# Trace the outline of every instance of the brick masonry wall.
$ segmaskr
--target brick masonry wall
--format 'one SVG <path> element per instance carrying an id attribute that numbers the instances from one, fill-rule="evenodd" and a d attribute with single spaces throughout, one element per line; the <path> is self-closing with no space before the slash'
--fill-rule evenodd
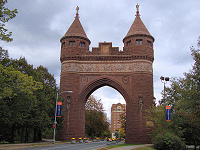
<path id="1" fill-rule="evenodd" d="M 151 143 L 151 139 L 148 133 L 145 116 L 147 115 L 145 111 L 147 108 L 153 104 L 153 73 L 150 68 L 146 68 L 148 65 L 153 63 L 154 56 L 153 49 L 153 40 L 147 36 L 136 37 L 134 36 L 124 40 L 124 50 L 120 52 L 118 47 L 112 47 L 112 43 L 109 42 L 99 43 L 99 47 L 94 47 L 90 53 L 89 48 L 89 42 L 85 39 L 77 37 L 65 38 L 61 38 L 61 43 L 65 42 L 67 43 L 71 40 L 75 41 L 78 45 L 61 47 L 61 60 L 62 66 L 60 84 L 61 91 L 73 91 L 73 93 L 64 93 L 61 95 L 65 100 L 63 104 L 64 120 L 63 124 L 64 128 L 60 131 L 57 132 L 56 138 L 59 140 L 65 140 L 67 141 L 74 137 L 77 139 L 85 136 L 85 102 L 92 92 L 101 87 L 106 85 L 114 88 L 122 94 L 126 102 L 126 113 L 127 117 L 126 136 L 126 143 Z M 134 45 L 137 38 L 143 39 L 143 45 Z M 72 97 L 69 111 L 66 102 L 68 96 Z M 143 95 L 141 99 L 143 106 L 141 111 L 139 108 L 139 95 Z M 131 69 L 126 67 L 134 63 L 141 65 Z M 78 47 L 81 41 L 86 42 L 86 48 Z M 152 42 L 152 46 L 147 46 L 147 40 Z M 131 46 L 126 45 L 127 41 L 131 41 Z M 108 70 L 104 68 L 99 69 L 99 67 L 104 67 L 106 66 Z M 72 66 L 74 64 L 78 64 L 76 65 Z"/>

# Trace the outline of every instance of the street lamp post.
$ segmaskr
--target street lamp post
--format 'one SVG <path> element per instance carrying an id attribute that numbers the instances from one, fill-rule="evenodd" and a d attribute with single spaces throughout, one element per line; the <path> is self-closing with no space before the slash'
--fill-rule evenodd
<path id="1" fill-rule="evenodd" d="M 73 91 L 62 91 L 64 92 L 59 92 L 61 93 L 57 92 L 56 101 L 55 114 L 54 126 L 54 130 L 53 141 L 55 144 L 55 135 L 56 129 L 55 131 L 56 127 L 56 123 L 57 125 L 56 118 L 57 108 L 57 104 L 58 96 L 63 93 L 67 92 L 68 93 L 73 93 Z M 69 103 L 70 103 L 69 97 L 71 96 L 67 96 L 67 102 L 67 106 L 71 104 L 68 104 Z M 69 107 L 66 108 L 69 109 Z"/>
<path id="2" fill-rule="evenodd" d="M 167 82 L 168 80 L 169 82 L 169 77 L 165 77 L 161 76 L 160 78 L 162 83 L 164 83 L 164 98 L 163 96 L 164 100 L 164 115 L 166 111 L 165 104 L 166 100 L 165 99 L 165 85 Z M 165 119 L 165 132 L 166 130 L 166 117 Z M 164 116 L 165 118 L 165 115 Z"/>

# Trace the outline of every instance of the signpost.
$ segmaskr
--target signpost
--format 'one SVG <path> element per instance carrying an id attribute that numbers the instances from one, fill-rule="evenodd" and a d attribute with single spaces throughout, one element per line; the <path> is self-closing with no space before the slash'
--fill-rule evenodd
<path id="1" fill-rule="evenodd" d="M 55 136 L 56 130 L 55 130 L 57 122 L 56 121 L 56 117 L 61 117 L 61 110 L 62 102 L 57 102 L 58 98 L 58 95 L 64 93 L 64 92 L 71 93 L 74 91 L 64 91 L 60 93 L 57 92 L 56 101 L 55 115 L 55 120 L 53 126 L 54 131 L 53 140 L 54 144 L 55 142 Z"/>

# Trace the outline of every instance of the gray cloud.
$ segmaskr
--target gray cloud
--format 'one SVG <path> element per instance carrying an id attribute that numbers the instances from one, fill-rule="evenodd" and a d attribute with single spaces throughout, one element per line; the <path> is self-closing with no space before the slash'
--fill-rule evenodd
<path id="1" fill-rule="evenodd" d="M 114 47 L 118 47 L 123 48 L 122 40 L 123 40 L 135 18 L 135 14 L 136 10 L 135 5 L 139 2 L 135 0 L 109 0 L 111 1 L 101 0 L 97 1 L 91 0 L 84 1 L 68 0 L 61 0 L 57 1 L 53 0 L 9 0 L 7 6 L 11 9 L 17 8 L 19 12 L 15 18 L 6 24 L 8 29 L 13 32 L 14 41 L 10 43 L 0 43 L 4 48 L 9 50 L 9 53 L 12 58 L 18 58 L 23 55 L 31 65 L 32 64 L 36 67 L 40 65 L 47 67 L 50 72 L 55 75 L 55 76 L 59 85 L 60 69 L 60 63 L 59 59 L 60 55 L 60 39 L 68 29 L 74 19 L 77 5 L 79 6 L 80 10 L 79 9 L 80 20 L 88 37 L 92 42 L 90 47 L 97 47 L 99 42 L 107 41 L 112 42 Z M 198 37 L 200 36 L 200 32 L 199 28 L 200 24 L 200 8 L 199 10 L 200 1 L 194 0 L 187 1 L 185 0 L 169 0 L 167 3 L 159 0 L 153 0 L 149 1 L 140 1 L 140 10 L 141 18 L 149 31 L 155 37 L 154 48 L 155 53 L 154 70 L 154 86 L 155 96 L 158 101 L 161 97 L 160 93 L 163 89 L 163 85 L 160 81 L 160 76 L 179 77 L 183 77 L 183 72 L 188 72 L 193 62 L 190 55 L 190 46 L 196 46 Z M 103 88 L 95 93 L 98 99 L 106 99 L 105 104 L 108 110 L 112 102 L 115 103 L 118 96 L 116 91 L 109 89 Z M 112 101 L 107 100 L 112 98 Z"/>

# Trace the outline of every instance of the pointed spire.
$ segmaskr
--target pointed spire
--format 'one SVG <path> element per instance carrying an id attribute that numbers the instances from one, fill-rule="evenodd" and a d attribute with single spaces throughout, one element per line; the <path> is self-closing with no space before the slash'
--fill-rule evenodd
<path id="1" fill-rule="evenodd" d="M 136 12 L 136 16 L 140 16 L 139 13 L 139 4 L 137 3 L 136 7 L 137 11 Z"/>
<path id="2" fill-rule="evenodd" d="M 80 37 L 85 39 L 89 41 L 89 43 L 91 43 L 86 34 L 79 19 L 79 13 L 78 15 L 79 8 L 77 5 L 76 10 L 76 14 L 75 18 L 73 22 L 65 34 L 61 39 L 65 37 Z"/>
<path id="3" fill-rule="evenodd" d="M 79 7 L 77 5 L 76 9 L 77 13 L 76 11 L 76 16 L 79 16 L 78 11 L 79 11 Z"/>
<path id="4" fill-rule="evenodd" d="M 142 21 L 140 17 L 139 10 L 139 4 L 136 5 L 137 12 L 136 10 L 136 15 L 134 16 L 136 16 L 134 21 L 127 34 L 124 38 L 123 41 L 127 38 L 131 37 L 129 36 L 140 35 L 146 35 L 152 37 L 154 41 L 154 39 L 152 35 L 151 35 Z"/>

